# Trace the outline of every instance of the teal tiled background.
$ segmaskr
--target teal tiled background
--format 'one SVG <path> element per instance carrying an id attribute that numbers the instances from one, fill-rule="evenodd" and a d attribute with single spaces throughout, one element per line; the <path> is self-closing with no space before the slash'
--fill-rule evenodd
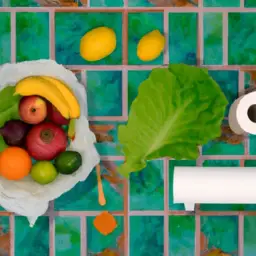
<path id="1" fill-rule="evenodd" d="M 97 255 L 107 249 L 114 251 L 123 252 L 122 241 L 125 231 L 125 220 L 123 216 L 115 216 L 118 227 L 112 234 L 106 237 L 97 232 L 93 225 L 94 216 L 86 217 L 78 216 L 86 211 L 93 215 L 103 210 L 122 213 L 125 209 L 124 190 L 123 180 L 116 171 L 116 166 L 121 164 L 122 160 L 109 160 L 113 156 L 119 159 L 122 154 L 117 136 L 118 126 L 126 121 L 122 119 L 123 111 L 124 90 L 122 70 L 115 70 L 115 65 L 121 65 L 123 56 L 122 27 L 123 14 L 119 12 L 97 13 L 70 12 L 55 13 L 55 45 L 56 61 L 64 65 L 112 65 L 111 70 L 87 70 L 86 79 L 89 116 L 95 119 L 89 123 L 97 129 L 103 129 L 103 134 L 109 136 L 110 142 L 96 143 L 96 148 L 106 161 L 101 162 L 103 185 L 107 203 L 103 208 L 98 203 L 98 195 L 95 169 L 89 176 L 86 181 L 79 183 L 70 191 L 54 201 L 55 219 L 55 256 L 79 256 L 82 248 L 86 243 L 88 255 Z M 164 256 L 164 210 L 174 211 L 176 215 L 170 215 L 168 220 L 169 242 L 169 256 L 195 256 L 195 246 L 196 221 L 194 213 L 184 213 L 184 204 L 173 204 L 172 184 L 174 166 L 196 166 L 197 161 L 169 161 L 168 180 L 169 190 L 168 205 L 169 209 L 165 209 L 164 160 L 158 160 L 149 163 L 145 169 L 130 176 L 129 183 L 129 200 L 128 204 L 130 213 L 129 222 L 129 251 L 131 256 Z M 239 72 L 235 70 L 221 70 L 223 62 L 223 14 L 217 11 L 203 13 L 203 64 L 208 65 L 221 65 L 215 70 L 209 72 L 220 85 L 229 102 L 226 112 L 226 118 L 230 105 L 239 95 Z M 238 216 L 216 216 L 228 211 L 256 211 L 256 205 L 241 205 L 200 205 L 200 210 L 206 215 L 209 211 L 213 216 L 201 216 L 201 234 L 208 243 L 201 250 L 217 247 L 233 256 L 238 250 Z M 48 12 L 25 12 L 16 12 L 16 61 L 32 60 L 50 57 L 49 16 Z M 32 255 L 49 256 L 51 223 L 48 216 L 41 217 L 33 229 L 29 228 L 26 218 L 16 216 L 12 224 L 7 216 L 0 216 L 0 249 L 5 239 L 9 239 L 10 230 L 15 226 L 14 243 L 15 256 L 27 256 Z M 184 11 L 168 13 L 168 23 L 169 59 L 171 63 L 197 64 L 198 24 L 198 15 L 195 3 L 195 11 L 188 13 Z M 255 32 L 256 12 L 251 13 L 237 11 L 228 14 L 228 65 L 256 65 Z M 128 65 L 164 65 L 164 55 L 149 63 L 142 63 L 136 56 L 136 45 L 141 36 L 154 29 L 164 32 L 163 12 L 128 12 Z M 88 30 L 101 25 L 109 26 L 114 29 L 117 35 L 117 49 L 107 58 L 98 62 L 88 63 L 81 58 L 79 52 L 79 40 Z M 212 166 L 237 167 L 241 165 L 248 167 L 256 167 L 256 160 L 240 161 L 245 153 L 244 142 L 232 145 L 225 142 L 211 141 L 202 148 L 203 167 Z M 0 64 L 11 62 L 11 21 L 9 12 L 4 12 L 0 10 Z M 255 240 L 256 216 L 244 216 L 244 256 L 254 256 L 256 251 Z M 129 111 L 130 106 L 137 94 L 139 84 L 148 77 L 150 70 L 128 70 L 127 102 Z M 224 7 L 227 12 L 229 7 L 239 7 L 240 0 L 204 0 L 203 7 Z M 90 0 L 90 7 L 124 7 L 124 0 Z M 161 0 L 128 0 L 128 7 L 153 7 L 161 5 Z M 36 7 L 41 5 L 32 0 L 9 0 L 9 7 Z M 252 156 L 256 156 L 255 136 L 251 135 L 249 139 L 248 153 Z M 245 8 L 256 7 L 256 0 L 245 0 Z M 251 77 L 245 73 L 245 88 L 249 87 Z M 83 234 L 81 228 L 85 224 L 87 233 Z M 0 6 L 7 5 L 5 0 L 0 0 Z M 74 216 L 61 216 L 61 211 Z M 77 73 L 78 80 L 82 78 L 81 73 Z M 170 0 L 166 5 L 171 6 Z M 97 116 L 104 119 L 97 120 Z M 228 121 L 223 120 L 223 125 Z"/>

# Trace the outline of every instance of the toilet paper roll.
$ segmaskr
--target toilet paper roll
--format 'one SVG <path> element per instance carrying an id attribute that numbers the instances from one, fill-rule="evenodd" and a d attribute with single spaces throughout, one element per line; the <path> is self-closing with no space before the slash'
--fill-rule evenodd
<path id="1" fill-rule="evenodd" d="M 241 134 L 245 133 L 256 134 L 256 122 L 254 122 L 250 119 L 248 115 L 248 111 L 251 106 L 256 105 L 256 91 L 254 91 L 238 98 L 238 99 L 234 101 L 230 108 L 228 120 L 229 121 L 229 125 L 232 131 L 237 134 Z"/>

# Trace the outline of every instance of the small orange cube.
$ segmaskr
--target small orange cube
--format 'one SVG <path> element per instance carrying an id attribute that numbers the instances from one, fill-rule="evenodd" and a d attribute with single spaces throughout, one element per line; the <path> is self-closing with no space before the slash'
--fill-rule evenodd
<path id="1" fill-rule="evenodd" d="M 93 223 L 96 229 L 102 234 L 106 236 L 107 235 L 111 233 L 116 229 L 117 225 L 117 223 L 114 217 L 107 211 L 103 211 L 102 213 L 97 216 L 96 217 Z"/>

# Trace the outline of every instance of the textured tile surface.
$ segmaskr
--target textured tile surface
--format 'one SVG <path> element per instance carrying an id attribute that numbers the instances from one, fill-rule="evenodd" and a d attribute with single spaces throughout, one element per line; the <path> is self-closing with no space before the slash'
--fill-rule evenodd
<path id="1" fill-rule="evenodd" d="M 149 163 L 146 168 L 139 172 L 133 173 L 130 176 L 130 210 L 164 210 L 164 188 L 163 165 L 163 161 L 158 160 Z"/>
<path id="2" fill-rule="evenodd" d="M 143 255 L 152 256 L 158 255 L 159 256 L 163 256 L 164 239 L 163 234 L 163 223 L 164 225 L 163 217 L 159 216 L 131 216 L 130 219 L 130 256 L 139 256 Z"/>
<path id="3" fill-rule="evenodd" d="M 169 255 L 190 256 L 194 256 L 195 248 L 195 217 L 193 216 L 170 216 L 169 219 L 169 240 L 170 242 Z"/>
<path id="4" fill-rule="evenodd" d="M 3 64 L 7 62 L 10 62 L 11 54 L 11 48 L 10 29 L 11 31 L 10 24 L 10 13 L 0 13 L 0 23 L 2 24 L 0 28 L 0 64 Z"/>
<path id="5" fill-rule="evenodd" d="M 16 58 L 17 62 L 29 60 L 45 59 L 49 59 L 49 13 L 17 13 L 16 16 Z"/>
<path id="6" fill-rule="evenodd" d="M 169 16 L 169 57 L 170 63 L 184 63 L 193 65 L 196 64 L 197 39 L 197 13 L 170 13 Z"/>
<path id="7" fill-rule="evenodd" d="M 229 50 L 228 54 L 229 60 L 229 64 L 234 65 L 254 65 L 256 61 L 256 48 L 255 44 L 256 34 L 254 31 L 256 24 L 256 13 L 229 13 L 229 27 L 228 25 L 229 33 L 229 37 L 228 46 Z"/>
<path id="8" fill-rule="evenodd" d="M 223 61 L 222 60 L 223 56 L 222 39 L 223 41 L 222 34 L 222 14 L 220 13 L 204 13 L 204 64 L 207 65 L 221 65 Z"/>
<path id="9" fill-rule="evenodd" d="M 27 219 L 23 217 L 15 217 L 15 256 L 26 256 L 30 255 L 41 256 L 49 256 L 49 217 L 40 217 L 37 221 L 33 228 L 30 228 Z"/>
<path id="10" fill-rule="evenodd" d="M 122 71 L 87 71 L 87 90 L 88 110 L 89 116 L 122 116 Z"/>
<path id="11" fill-rule="evenodd" d="M 207 249 L 217 248 L 229 254 L 238 251 L 238 217 L 236 216 L 204 216 L 202 217 L 201 218 L 201 231 L 206 238 L 207 242 Z"/>
<path id="12" fill-rule="evenodd" d="M 78 217 L 56 217 L 55 220 L 55 256 L 59 256 L 80 255 L 80 230 L 80 218 Z"/>

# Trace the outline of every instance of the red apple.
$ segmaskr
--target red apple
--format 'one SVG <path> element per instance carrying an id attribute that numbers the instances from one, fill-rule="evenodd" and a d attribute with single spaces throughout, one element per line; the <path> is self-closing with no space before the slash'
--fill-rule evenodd
<path id="1" fill-rule="evenodd" d="M 64 118 L 58 110 L 49 102 L 47 102 L 47 112 L 49 120 L 58 125 L 67 125 L 69 124 L 69 120 Z"/>
<path id="2" fill-rule="evenodd" d="M 45 100 L 38 96 L 25 96 L 27 97 L 23 97 L 20 101 L 19 108 L 19 114 L 22 120 L 27 123 L 32 124 L 37 124 L 41 122 L 46 118 L 47 114 L 47 106 Z"/>

